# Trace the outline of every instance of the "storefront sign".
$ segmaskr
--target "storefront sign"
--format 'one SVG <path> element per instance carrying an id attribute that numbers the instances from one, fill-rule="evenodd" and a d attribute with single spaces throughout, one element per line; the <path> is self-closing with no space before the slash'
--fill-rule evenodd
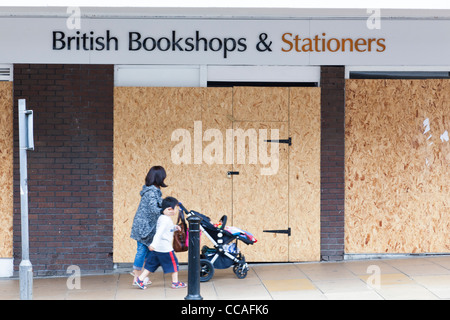
<path id="1" fill-rule="evenodd" d="M 84 18 L 76 28 L 69 29 L 64 18 L 2 18 L 0 22 L 0 37 L 3 49 L 0 53 L 0 63 L 103 63 L 114 64 L 253 65 L 334 65 L 448 65 L 450 61 L 450 34 L 443 30 L 450 30 L 450 21 L 416 20 L 393 20 L 381 21 L 379 28 L 368 28 L 366 20 L 294 20 L 160 19 L 104 19 Z"/>

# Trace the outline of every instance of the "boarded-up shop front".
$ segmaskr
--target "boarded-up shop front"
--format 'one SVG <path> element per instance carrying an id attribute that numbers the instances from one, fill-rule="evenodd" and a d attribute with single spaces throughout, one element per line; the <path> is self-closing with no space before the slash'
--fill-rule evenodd
<path id="1" fill-rule="evenodd" d="M 134 259 L 137 244 L 129 236 L 147 171 L 156 164 L 166 168 L 168 188 L 163 188 L 163 196 L 175 196 L 189 209 L 202 212 L 216 224 L 223 215 L 228 215 L 228 224 L 250 232 L 259 240 L 252 246 L 239 246 L 249 262 L 339 261 L 370 255 L 431 253 L 450 254 L 450 203 L 450 32 L 450 10 L 395 10 L 344 10 L 291 8 L 243 10 L 236 8 L 192 8 L 93 8 L 83 7 L 79 17 L 53 7 L 8 8 L 0 24 L 3 31 L 0 59 L 0 276 L 18 271 L 21 254 L 21 238 L 17 102 L 25 98 L 27 108 L 34 111 L 35 148 L 28 156 L 30 259 L 37 275 L 65 275 L 68 267 L 76 264 L 84 272 L 112 271 L 115 264 L 131 264 Z M 187 262 L 187 254 L 180 254 L 180 261 Z M 211 245 L 204 236 L 201 245 Z M 72 23 L 81 17 L 81 24 Z"/>

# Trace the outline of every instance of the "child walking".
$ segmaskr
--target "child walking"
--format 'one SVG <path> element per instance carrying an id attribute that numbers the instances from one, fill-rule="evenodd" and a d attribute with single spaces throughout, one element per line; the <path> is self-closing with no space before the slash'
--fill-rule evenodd
<path id="1" fill-rule="evenodd" d="M 149 246 L 150 253 L 146 258 L 144 267 L 145 269 L 136 280 L 137 285 L 142 289 L 147 289 L 146 285 L 144 284 L 144 280 L 150 272 L 155 272 L 158 267 L 162 266 L 164 273 L 171 273 L 172 279 L 172 288 L 176 289 L 186 287 L 186 284 L 178 280 L 178 268 L 179 270 L 178 260 L 172 246 L 173 236 L 174 230 L 179 230 L 179 226 L 174 225 L 171 216 L 179 212 L 178 200 L 172 197 L 167 197 L 162 201 L 161 210 L 161 214 L 157 221 L 156 232 L 152 242 Z"/>

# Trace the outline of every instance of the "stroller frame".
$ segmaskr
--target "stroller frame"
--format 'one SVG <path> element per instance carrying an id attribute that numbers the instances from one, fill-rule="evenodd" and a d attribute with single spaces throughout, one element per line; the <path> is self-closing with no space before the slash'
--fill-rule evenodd
<path id="1" fill-rule="evenodd" d="M 208 217 L 193 210 L 189 211 L 188 212 L 180 202 L 180 207 L 186 215 L 188 217 L 195 215 L 201 218 L 200 229 L 203 234 L 210 240 L 214 247 L 215 252 L 212 258 L 210 254 L 208 257 L 204 253 L 200 255 L 200 262 L 201 272 L 200 281 L 203 282 L 209 281 L 214 275 L 214 263 L 221 257 L 225 257 L 231 260 L 233 267 L 233 271 L 239 279 L 246 278 L 249 267 L 245 260 L 244 256 L 239 250 L 235 256 L 224 248 L 224 246 L 230 244 L 236 240 L 236 248 L 237 246 L 237 240 L 240 240 L 247 244 L 252 244 L 254 243 L 239 235 L 234 236 L 225 229 L 227 218 L 226 214 L 221 218 L 222 224 L 222 228 L 217 228 L 212 225 Z M 217 232 L 217 241 L 210 233 L 214 233 Z M 204 246 L 202 251 L 210 248 Z"/>
<path id="2" fill-rule="evenodd" d="M 245 261 L 245 259 L 241 253 L 239 252 L 237 256 L 236 257 L 234 256 L 223 248 L 225 244 L 226 245 L 229 244 L 236 240 L 237 242 L 237 239 L 231 239 L 228 241 L 224 241 L 220 239 L 216 242 L 210 235 L 203 227 L 201 224 L 200 227 L 201 231 L 205 233 L 206 237 L 211 241 L 215 249 L 219 250 L 218 251 L 211 260 L 210 260 L 212 264 L 219 258 L 220 254 L 218 253 L 222 253 L 230 259 L 235 263 L 240 264 L 244 264 L 244 267 L 248 268 L 248 264 Z M 223 233 L 218 232 L 219 237 L 223 237 Z"/>

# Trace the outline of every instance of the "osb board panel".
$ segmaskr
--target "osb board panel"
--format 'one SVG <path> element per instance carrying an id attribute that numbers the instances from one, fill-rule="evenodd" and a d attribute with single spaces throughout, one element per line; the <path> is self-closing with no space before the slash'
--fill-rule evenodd
<path id="1" fill-rule="evenodd" d="M 163 197 L 170 196 L 176 197 L 188 207 L 199 207 L 201 195 L 195 192 L 192 187 L 200 180 L 199 164 L 175 165 L 171 158 L 171 150 L 170 146 L 178 142 L 171 141 L 172 132 L 178 128 L 185 129 L 193 138 L 194 122 L 201 120 L 201 106 L 204 100 L 204 91 L 190 88 L 144 88 L 116 87 L 114 91 L 114 262 L 132 262 L 134 259 L 136 244 L 129 236 L 134 215 L 140 200 L 139 192 L 143 186 L 147 172 L 153 165 L 162 165 L 166 170 L 167 174 L 166 183 L 168 187 L 162 189 Z"/>
<path id="2" fill-rule="evenodd" d="M 289 97 L 289 88 L 269 87 L 234 87 L 233 94 L 233 118 L 238 121 L 288 121 Z"/>
<path id="3" fill-rule="evenodd" d="M 200 211 L 216 222 L 225 213 L 228 217 L 229 224 L 248 230 L 256 235 L 258 242 L 255 246 L 240 245 L 249 261 L 307 261 L 318 260 L 320 240 L 316 231 L 320 229 L 318 186 L 320 182 L 318 171 L 320 146 L 320 88 L 296 88 L 289 97 L 289 88 L 266 88 L 271 94 L 264 94 L 260 88 L 248 88 L 247 104 L 253 106 L 254 117 L 249 121 L 243 122 L 236 120 L 236 115 L 242 119 L 248 116 L 240 116 L 239 107 L 233 108 L 236 103 L 236 96 L 242 99 L 245 94 L 242 88 L 120 88 L 115 88 L 114 141 L 114 262 L 133 262 L 136 244 L 129 237 L 132 220 L 140 198 L 139 193 L 148 170 L 152 165 L 161 164 L 167 169 L 169 188 L 163 189 L 163 196 L 173 195 L 179 198 L 187 208 Z M 277 177 L 261 176 L 261 169 L 269 165 L 252 165 L 247 162 L 239 167 L 236 156 L 231 163 L 227 157 L 227 146 L 226 135 L 227 129 L 260 129 L 280 129 L 280 139 L 293 136 L 292 157 L 288 158 L 288 145 L 280 145 L 281 163 L 278 170 L 281 174 Z M 179 142 L 170 140 L 172 133 L 178 129 L 186 129 L 192 138 L 191 153 L 192 163 L 187 165 L 174 165 L 170 153 Z M 271 215 L 258 220 L 248 213 L 260 207 L 266 211 L 277 212 L 275 220 Z M 285 234 L 262 233 L 263 230 L 286 229 L 290 226 L 294 230 L 290 240 Z M 203 140 L 200 161 L 196 164 L 198 154 L 197 133 L 202 132 Z M 241 171 L 239 176 L 228 178 L 226 174 L 230 170 Z M 221 141 L 223 154 L 215 154 L 218 150 L 216 142 Z M 281 105 L 277 112 L 267 117 L 275 105 Z M 270 96 L 271 100 L 258 102 L 261 96 Z M 288 176 L 288 161 L 295 165 Z M 187 254 L 179 254 L 180 261 L 187 261 Z M 208 240 L 203 237 L 202 244 L 210 245 Z M 288 186 L 291 182 L 293 186 L 288 196 Z M 289 123 L 289 111 L 293 120 Z M 284 119 L 280 123 L 275 119 Z M 288 134 L 291 125 L 292 134 Z M 273 247 L 281 244 L 281 248 Z"/>
<path id="4" fill-rule="evenodd" d="M 114 252 L 114 262 L 133 262 L 136 244 L 129 236 L 134 215 L 140 200 L 139 192 L 150 167 L 154 165 L 162 165 L 166 170 L 168 187 L 162 189 L 163 197 L 171 195 L 179 199 L 187 208 L 201 212 L 212 218 L 216 222 L 222 214 L 231 214 L 231 181 L 225 176 L 231 165 L 221 164 L 215 153 L 215 142 L 220 140 L 220 135 L 211 135 L 208 140 L 203 141 L 203 135 L 210 129 L 218 130 L 225 138 L 225 130 L 232 126 L 230 121 L 232 94 L 231 89 L 207 88 L 148 88 L 116 87 L 114 93 Z M 187 253 L 177 254 L 180 262 L 187 261 Z M 177 159 L 188 154 L 186 163 L 177 164 Z M 173 136 L 174 132 L 181 132 L 183 136 Z M 186 149 L 178 147 L 186 145 Z"/>
<path id="5" fill-rule="evenodd" d="M 226 130 L 232 128 L 232 123 L 231 119 L 232 111 L 232 88 L 208 88 L 206 92 L 207 102 L 202 105 L 203 154 L 203 159 L 201 173 L 201 181 L 192 187 L 202 196 L 202 202 L 200 207 L 190 209 L 198 211 L 209 217 L 212 223 L 217 223 L 222 216 L 226 215 L 231 224 L 233 220 L 232 209 L 232 180 L 227 176 L 227 172 L 232 170 L 232 163 L 226 162 Z M 203 235 L 201 239 L 201 246 L 206 245 L 212 248 L 212 243 Z M 187 261 L 187 254 L 184 259 Z"/>
<path id="6" fill-rule="evenodd" d="M 320 142 L 321 138 L 320 103 L 320 88 L 290 88 L 289 128 L 292 144 L 289 148 L 289 225 L 291 229 L 291 235 L 289 239 L 289 261 L 320 261 Z"/>
<path id="7" fill-rule="evenodd" d="M 267 233 L 263 230 L 285 230 L 289 227 L 288 214 L 288 146 L 284 144 L 276 144 L 256 142 L 258 146 L 258 152 L 263 151 L 271 160 L 270 164 L 265 164 L 257 157 L 257 162 L 253 164 L 249 162 L 251 152 L 249 147 L 251 143 L 247 140 L 245 163 L 234 163 L 233 171 L 238 171 L 239 175 L 233 176 L 233 222 L 234 226 L 251 232 L 259 242 L 252 246 L 240 245 L 248 261 L 288 261 L 288 234 Z M 241 129 L 250 134 L 251 130 L 255 130 L 258 140 L 262 134 L 261 130 L 267 130 L 267 138 L 271 138 L 272 130 L 278 130 L 280 139 L 288 136 L 288 121 L 285 122 L 234 122 L 234 130 Z M 261 169 L 269 167 L 273 169 L 271 175 L 261 175 Z M 278 154 L 272 152 L 272 146 L 278 147 Z M 236 143 L 235 152 L 239 152 Z"/>
<path id="8" fill-rule="evenodd" d="M 201 212 L 210 217 L 212 221 L 217 222 L 224 215 L 228 215 L 232 220 L 232 180 L 227 176 L 227 172 L 232 170 L 232 163 L 228 163 L 226 159 L 226 130 L 232 128 L 232 122 L 230 117 L 232 113 L 232 88 L 208 88 L 206 95 L 208 100 L 202 107 L 203 151 L 203 157 L 200 189 L 198 192 L 202 194 L 202 203 L 200 208 L 191 208 Z"/>
<path id="9" fill-rule="evenodd" d="M 450 129 L 450 80 L 346 80 L 346 154 L 345 247 L 347 253 L 401 253 L 450 252 L 450 144 L 446 135 Z"/>
<path id="10" fill-rule="evenodd" d="M 0 82 L 0 187 L 0 258 L 9 258 L 13 257 L 13 99 L 12 95 L 13 91 L 13 82 Z"/>

